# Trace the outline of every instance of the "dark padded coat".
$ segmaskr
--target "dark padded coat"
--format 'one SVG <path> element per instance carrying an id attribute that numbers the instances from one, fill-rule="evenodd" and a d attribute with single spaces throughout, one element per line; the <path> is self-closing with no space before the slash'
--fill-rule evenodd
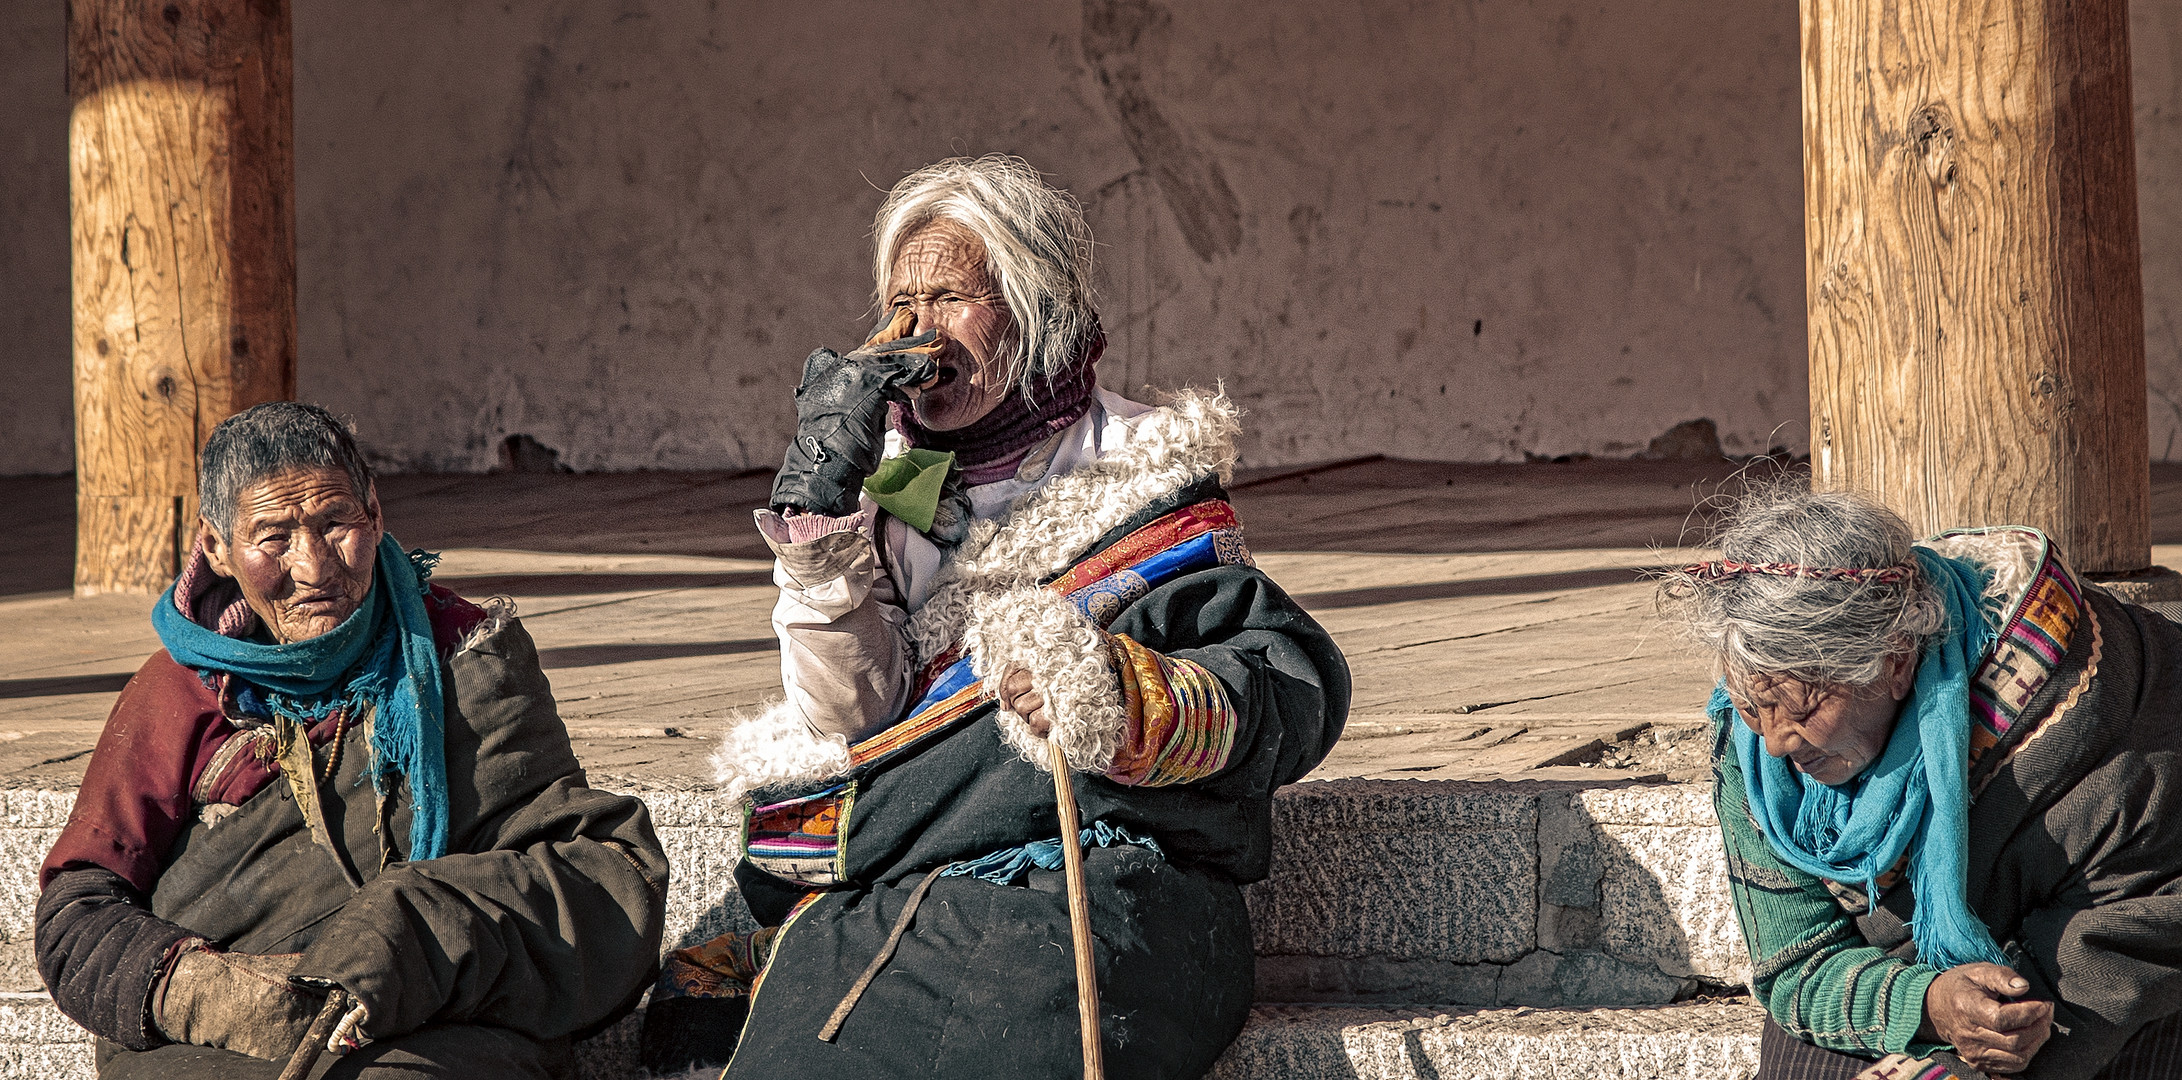
<path id="1" fill-rule="evenodd" d="M 312 731 L 320 768 L 338 767 L 319 790 L 341 858 L 314 842 L 276 766 L 246 749 L 252 722 L 227 716 L 219 684 L 156 653 L 124 689 L 94 753 L 72 817 L 43 867 L 35 940 L 40 971 L 63 1012 L 118 1047 L 142 1052 L 165 1043 L 149 1018 L 149 995 L 169 955 L 191 937 L 237 952 L 304 953 L 296 974 L 336 981 L 370 1008 L 364 1034 L 383 1041 L 429 1024 L 485 1024 L 534 1041 L 555 1042 L 600 1028 L 633 1008 L 657 965 L 668 870 L 643 803 L 587 787 L 529 636 L 514 619 L 497 619 L 435 586 L 430 607 L 444 667 L 452 855 L 425 862 L 401 862 L 409 825 L 408 800 L 398 792 L 381 807 L 365 770 L 370 756 L 364 724 L 350 724 L 336 746 L 333 720 Z"/>
<path id="2" fill-rule="evenodd" d="M 899 754 L 807 786 L 780 786 L 759 793 L 760 805 L 847 782 L 854 787 L 842 839 L 844 885 L 817 894 L 779 936 L 727 1076 L 732 1080 L 819 1075 L 874 1077 L 1015 1077 L 1076 1075 L 1080 1070 L 1071 937 L 1061 872 L 1031 870 L 1027 887 L 996 885 L 971 877 L 937 877 L 891 959 L 829 1043 L 817 1031 L 885 942 L 910 894 L 932 868 L 1059 835 L 1053 781 L 1003 741 L 990 701 L 959 723 Z M 1186 1078 L 1203 1075 L 1243 1026 L 1254 990 L 1251 926 L 1240 888 L 1269 872 L 1272 792 L 1313 769 L 1340 734 L 1351 690 L 1346 664 L 1329 635 L 1264 574 L 1250 565 L 1224 565 L 1181 575 L 1129 603 L 1107 628 L 1164 655 L 1194 661 L 1216 676 L 1241 719 L 1226 768 L 1198 781 L 1165 787 L 1129 787 L 1088 772 L 1074 778 L 1084 823 L 1103 820 L 1158 841 L 1165 858 L 1137 846 L 1093 847 L 1085 855 L 1109 1076 Z M 761 923 L 780 924 L 809 888 L 771 876 L 746 861 L 737 872 L 744 897 Z M 1160 498 L 1099 539 L 1081 558 L 1085 561 L 1171 510 L 1225 495 L 1209 478 Z"/>

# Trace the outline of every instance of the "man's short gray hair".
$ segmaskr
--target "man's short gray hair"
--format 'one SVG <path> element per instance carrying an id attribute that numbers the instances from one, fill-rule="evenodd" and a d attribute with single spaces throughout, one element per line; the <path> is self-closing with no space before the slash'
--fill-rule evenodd
<path id="1" fill-rule="evenodd" d="M 319 405 L 283 401 L 257 405 L 227 418 L 215 428 L 200 454 L 199 510 L 224 541 L 231 542 L 239 497 L 247 489 L 265 478 L 298 469 L 334 468 L 345 473 L 358 500 L 368 499 L 374 475 L 347 424 Z"/>
<path id="2" fill-rule="evenodd" d="M 1863 686 L 1881 679 L 1888 657 L 1919 650 L 1928 638 L 1947 629 L 1948 617 L 1933 585 L 1916 566 L 1911 529 L 1903 519 L 1868 497 L 1846 492 L 1811 492 L 1801 479 L 1758 487 L 1735 502 L 1713 539 L 1726 560 L 1872 570 L 1908 565 L 1912 571 L 1901 581 L 1838 580 L 1745 573 L 1710 579 L 1680 569 L 1662 575 L 1656 600 L 1660 612 L 1715 655 L 1724 673 L 1782 675 L 1813 683 Z"/>
<path id="3" fill-rule="evenodd" d="M 875 219 L 874 277 L 878 304 L 882 310 L 889 304 L 889 274 L 902 245 L 920 229 L 940 220 L 960 224 L 984 243 L 988 267 L 1008 304 L 1017 345 L 1006 372 L 1006 382 L 1026 394 L 1033 391 L 1033 379 L 1051 379 L 1065 371 L 1098 330 L 1092 283 L 1093 243 L 1079 203 L 1071 194 L 1046 184 L 1036 169 L 1019 157 L 996 155 L 950 158 L 914 171 L 893 186 Z"/>

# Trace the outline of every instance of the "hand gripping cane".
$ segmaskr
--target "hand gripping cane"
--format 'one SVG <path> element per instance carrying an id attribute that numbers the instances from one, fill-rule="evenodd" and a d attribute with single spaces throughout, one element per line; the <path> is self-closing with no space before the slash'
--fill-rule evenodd
<path id="1" fill-rule="evenodd" d="M 1047 742 L 1061 828 L 1064 873 L 1076 971 L 1084 1080 L 1104 1080 L 1099 1011 L 1099 1000 L 1083 863 L 1080 820 L 1067 757 L 1059 743 Z"/>
<path id="2" fill-rule="evenodd" d="M 336 985 L 330 989 L 325 1004 L 306 1032 L 279 1076 L 279 1080 L 301 1080 L 309 1074 L 326 1048 L 329 1040 L 350 1003 L 347 993 Z"/>

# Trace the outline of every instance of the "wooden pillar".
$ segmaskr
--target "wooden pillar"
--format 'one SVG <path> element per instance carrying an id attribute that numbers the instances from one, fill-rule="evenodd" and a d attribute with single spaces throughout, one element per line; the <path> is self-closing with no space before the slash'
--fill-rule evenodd
<path id="1" fill-rule="evenodd" d="M 1925 533 L 1963 525 L 2030 524 L 2049 531 L 2079 570 L 2119 574 L 2149 565 L 2148 425 L 2126 0 L 1801 0 L 1812 454 L 1817 483 L 1874 493 Z"/>
<path id="2" fill-rule="evenodd" d="M 290 17 L 287 0 L 70 0 L 68 7 L 74 364 L 78 501 L 77 594 L 162 591 L 173 578 L 195 527 L 197 453 L 217 422 L 241 408 L 294 395 L 295 315 Z"/>

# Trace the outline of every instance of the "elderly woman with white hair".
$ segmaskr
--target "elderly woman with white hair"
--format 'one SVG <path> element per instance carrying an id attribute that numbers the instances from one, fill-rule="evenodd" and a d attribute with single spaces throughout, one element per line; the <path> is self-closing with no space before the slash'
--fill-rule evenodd
<path id="1" fill-rule="evenodd" d="M 1743 499 L 1718 537 L 1723 557 L 1665 576 L 1661 607 L 1716 654 L 1722 678 L 1707 707 L 1715 726 L 1716 800 L 1735 907 L 1753 961 L 1751 989 L 1771 1015 L 1762 1040 L 1760 1080 L 1902 1080 L 2011 1074 L 2059 1080 L 2182 1076 L 2182 762 L 2182 627 L 2081 581 L 2043 534 L 2028 528 L 1966 529 L 1914 544 L 1903 520 L 1862 497 L 1780 487 Z"/>
<path id="2" fill-rule="evenodd" d="M 647 1019 L 647 1063 L 660 1069 L 723 1056 L 741 1028 L 727 1076 L 1058 1076 L 1078 1069 L 1076 989 L 1048 742 L 1059 745 L 1076 774 L 1107 1063 L 1116 1077 L 1201 1076 L 1242 1026 L 1253 992 L 1251 930 L 1240 887 L 1268 873 L 1271 793 L 1314 767 L 1340 733 L 1350 688 L 1345 661 L 1324 631 L 1252 563 L 1223 487 L 1233 463 L 1237 413 L 1223 396 L 1185 392 L 1156 409 L 1097 388 L 1094 367 L 1104 341 L 1091 299 L 1089 234 L 1075 201 L 1016 158 L 945 160 L 902 179 L 877 214 L 875 271 L 883 325 L 859 350 L 811 353 L 797 394 L 798 428 L 758 526 L 775 553 L 785 701 L 731 729 L 715 762 L 729 790 L 750 793 L 738 885 L 759 928 L 674 953 Z"/>

